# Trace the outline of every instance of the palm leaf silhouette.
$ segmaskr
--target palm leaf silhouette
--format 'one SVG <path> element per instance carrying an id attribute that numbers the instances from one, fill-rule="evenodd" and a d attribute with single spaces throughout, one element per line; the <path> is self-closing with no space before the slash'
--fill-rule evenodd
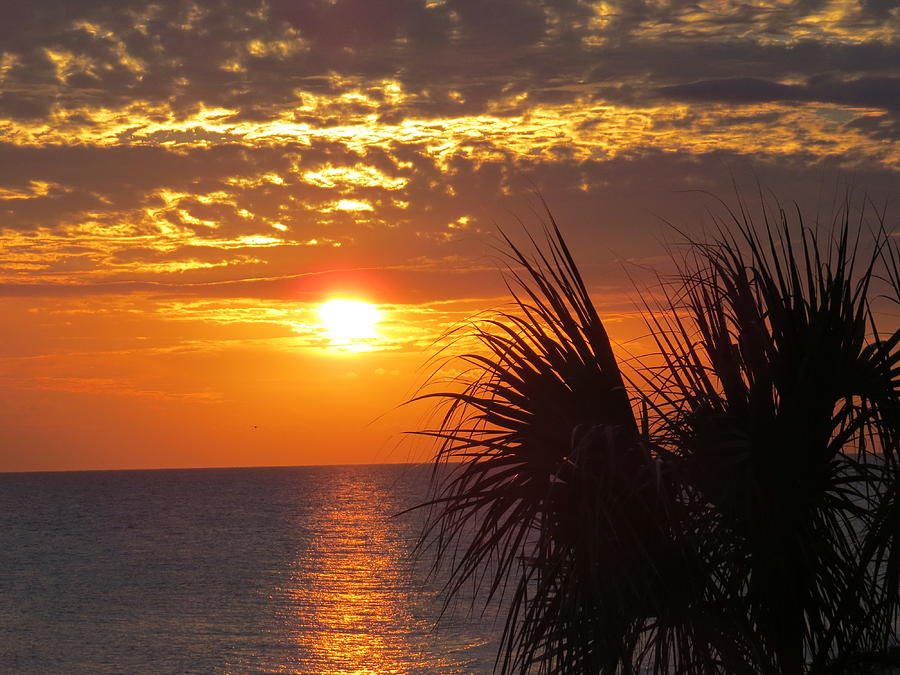
<path id="1" fill-rule="evenodd" d="M 616 360 L 610 340 L 563 237 L 549 212 L 544 242 L 529 253 L 506 239 L 513 266 L 506 275 L 514 301 L 511 310 L 474 320 L 463 332 L 481 347 L 457 358 L 466 368 L 458 387 L 423 394 L 445 405 L 438 427 L 418 433 L 438 439 L 437 464 L 459 462 L 439 476 L 424 542 L 436 546 L 438 564 L 449 565 L 448 597 L 454 597 L 472 582 L 490 599 L 506 593 L 508 612 L 497 666 L 504 672 L 592 672 L 775 673 L 838 672 L 868 658 L 883 657 L 895 636 L 898 607 L 898 469 L 900 333 L 880 334 L 870 300 L 873 282 L 886 279 L 889 299 L 898 301 L 897 255 L 881 221 L 868 238 L 849 221 L 850 208 L 826 235 L 805 228 L 798 212 L 794 224 L 783 209 L 757 227 L 743 206 L 718 221 L 712 241 L 688 240 L 678 279 L 667 283 L 663 302 L 644 301 L 644 315 L 658 349 L 625 371 Z"/>

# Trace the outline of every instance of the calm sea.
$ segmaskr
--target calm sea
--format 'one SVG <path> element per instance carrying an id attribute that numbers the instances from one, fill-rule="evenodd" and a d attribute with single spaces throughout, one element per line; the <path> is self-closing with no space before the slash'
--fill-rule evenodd
<path id="1" fill-rule="evenodd" d="M 421 516 L 390 517 L 424 498 L 430 470 L 425 466 L 370 466 L 0 474 L 0 672 L 45 673 L 490 673 L 503 620 L 458 608 L 434 627 L 442 605 L 435 585 L 425 582 L 424 564 L 412 565 L 408 556 L 421 526 Z"/>

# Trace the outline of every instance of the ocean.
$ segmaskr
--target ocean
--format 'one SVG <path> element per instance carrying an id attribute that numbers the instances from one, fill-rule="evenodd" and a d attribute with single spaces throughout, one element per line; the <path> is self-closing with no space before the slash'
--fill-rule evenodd
<path id="1" fill-rule="evenodd" d="M 392 517 L 426 498 L 430 467 L 413 465 L 262 468 L 0 474 L 0 673 L 293 673 L 316 674 L 411 673 L 491 673 L 503 622 L 494 609 L 482 614 L 480 604 L 452 607 L 435 627 L 443 605 L 438 582 L 427 579 L 428 560 L 412 561 L 410 554 L 422 525 L 423 513 Z"/>

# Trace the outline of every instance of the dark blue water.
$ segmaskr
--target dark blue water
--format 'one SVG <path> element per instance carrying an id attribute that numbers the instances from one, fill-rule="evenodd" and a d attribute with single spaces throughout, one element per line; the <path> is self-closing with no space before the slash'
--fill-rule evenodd
<path id="1" fill-rule="evenodd" d="M 458 610 L 433 627 L 442 606 L 434 585 L 425 581 L 424 564 L 412 565 L 408 555 L 421 527 L 421 516 L 390 518 L 425 497 L 429 468 L 409 465 L 17 474 L 0 474 L 0 672 L 47 673 L 246 673 L 490 673 L 501 622 Z"/>

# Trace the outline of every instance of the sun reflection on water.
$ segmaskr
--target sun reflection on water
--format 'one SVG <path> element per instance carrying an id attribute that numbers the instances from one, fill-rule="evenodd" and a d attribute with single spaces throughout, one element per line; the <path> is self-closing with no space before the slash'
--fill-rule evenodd
<path id="1" fill-rule="evenodd" d="M 385 517 L 385 501 L 391 499 L 373 485 L 356 481 L 347 485 L 336 485 L 330 497 L 309 525 L 313 529 L 314 539 L 297 564 L 291 587 L 282 589 L 290 601 L 294 613 L 287 617 L 291 637 L 305 663 L 316 663 L 317 672 L 350 675 L 421 672 L 426 657 L 410 637 L 420 636 L 424 640 L 431 635 L 431 622 L 424 617 L 415 617 L 412 612 L 417 602 L 413 586 L 405 577 L 406 557 L 410 534 L 396 521 Z M 290 672 L 291 664 L 284 664 L 282 672 Z"/>

